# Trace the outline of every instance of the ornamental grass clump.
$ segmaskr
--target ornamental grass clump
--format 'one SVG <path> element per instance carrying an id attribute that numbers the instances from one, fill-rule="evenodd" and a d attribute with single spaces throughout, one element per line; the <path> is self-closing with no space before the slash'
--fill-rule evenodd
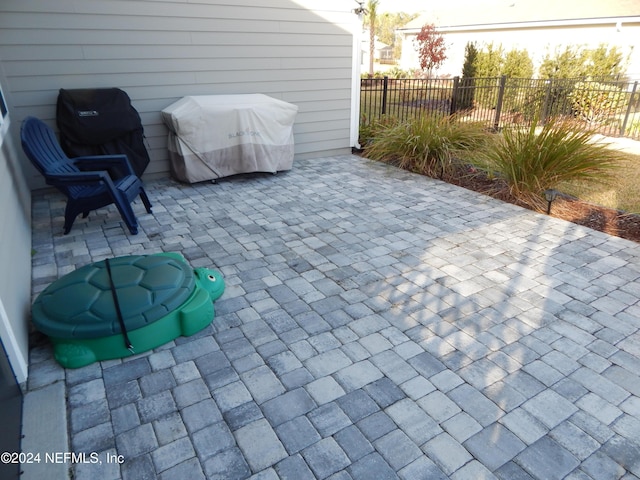
<path id="1" fill-rule="evenodd" d="M 456 171 L 456 160 L 481 147 L 487 141 L 487 135 L 482 125 L 478 123 L 458 121 L 456 117 L 440 115 L 426 115 L 411 119 L 380 132 L 364 149 L 364 155 L 370 159 L 384 161 L 410 171 L 441 179 L 449 177 Z"/>
<path id="2" fill-rule="evenodd" d="M 533 124 L 530 128 L 520 129 L 507 129 L 488 146 L 481 158 L 487 171 L 493 172 L 507 184 L 511 195 L 524 204 L 538 211 L 543 211 L 547 205 L 544 196 L 544 190 L 557 188 L 562 182 L 575 181 L 606 183 L 615 169 L 621 164 L 623 156 L 619 151 L 609 148 L 607 143 L 593 141 L 593 132 L 569 120 L 552 120 L 539 129 Z"/>

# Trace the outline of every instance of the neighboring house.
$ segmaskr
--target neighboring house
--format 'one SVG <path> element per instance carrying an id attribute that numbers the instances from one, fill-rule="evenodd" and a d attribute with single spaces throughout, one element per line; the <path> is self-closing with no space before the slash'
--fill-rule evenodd
<path id="1" fill-rule="evenodd" d="M 443 34 L 447 45 L 447 59 L 437 72 L 438 76 L 457 76 L 461 74 L 464 58 L 465 45 L 469 42 L 475 42 L 479 48 L 488 43 L 501 44 L 506 52 L 512 48 L 527 49 L 536 68 L 546 53 L 554 54 L 556 47 L 563 48 L 568 45 L 584 46 L 590 48 L 603 44 L 618 46 L 624 55 L 629 55 L 628 74 L 635 79 L 640 78 L 640 0 L 566 0 L 560 2 L 556 0 L 490 0 L 470 3 L 464 8 L 454 8 L 445 2 L 437 5 L 397 31 L 402 39 L 402 54 L 400 67 L 406 70 L 419 68 L 419 59 L 413 41 L 424 24 L 435 24 L 439 32 Z"/>
<path id="2" fill-rule="evenodd" d="M 25 382 L 28 372 L 28 322 L 31 299 L 31 220 L 30 189 L 44 187 L 44 182 L 23 155 L 19 141 L 19 128 L 25 116 L 34 115 L 55 126 L 55 105 L 59 88 L 120 87 L 128 93 L 142 118 L 151 158 L 145 177 L 169 176 L 167 133 L 159 111 L 185 95 L 263 93 L 299 106 L 294 131 L 296 160 L 348 153 L 357 136 L 357 65 L 353 60 L 359 48 L 353 34 L 362 27 L 350 4 L 341 0 L 240 0 L 232 2 L 215 0 L 75 0 L 57 1 L 35 0 L 1 0 L 0 5 L 0 85 L 6 97 L 8 134 L 0 136 L 0 272 L 0 335 L 19 383 Z M 60 275 L 53 265 L 35 266 L 53 281 Z"/>

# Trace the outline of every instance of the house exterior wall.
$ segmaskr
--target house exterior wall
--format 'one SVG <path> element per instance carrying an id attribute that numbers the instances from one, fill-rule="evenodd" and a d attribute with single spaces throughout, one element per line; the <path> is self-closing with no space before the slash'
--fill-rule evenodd
<path id="1" fill-rule="evenodd" d="M 31 302 L 31 227 L 30 223 L 31 213 L 31 199 L 30 192 L 26 183 L 16 146 L 6 128 L 12 128 L 11 115 L 0 121 L 0 188 L 0 261 L 0 269 L 3 273 L 0 277 L 0 336 L 18 383 L 24 383 L 28 374 L 28 338 L 27 317 Z M 0 85 L 4 84 L 0 68 Z"/>
<path id="2" fill-rule="evenodd" d="M 440 76 L 461 76 L 464 59 L 465 45 L 469 42 L 475 42 L 479 48 L 492 42 L 496 45 L 502 44 L 505 52 L 513 48 L 527 49 L 534 63 L 534 69 L 539 66 L 546 53 L 554 54 L 556 47 L 564 48 L 567 44 L 592 48 L 604 43 L 610 46 L 618 46 L 624 55 L 630 54 L 627 73 L 634 79 L 640 79 L 640 51 L 634 47 L 640 37 L 640 19 L 624 22 L 620 26 L 616 20 L 592 24 L 577 23 L 569 25 L 550 22 L 533 25 L 515 24 L 467 27 L 450 27 L 437 29 L 444 36 L 447 47 L 447 58 L 443 65 L 435 72 Z M 416 29 L 402 31 L 402 55 L 399 67 L 407 70 L 419 68 L 419 60 L 413 41 L 417 33 Z"/>
<path id="3" fill-rule="evenodd" d="M 261 93 L 298 105 L 299 111 L 294 128 L 295 158 L 310 158 L 350 151 L 353 33 L 357 18 L 343 0 L 241 0 L 230 2 L 211 0 L 59 0 L 48 2 L 37 0 L 3 0 L 0 4 L 0 56 L 7 78 L 7 88 L 14 97 L 14 120 L 18 123 L 28 115 L 35 115 L 54 125 L 56 97 L 60 88 L 119 87 L 126 91 L 143 119 L 151 160 L 145 175 L 168 175 L 169 169 L 166 141 L 167 131 L 158 112 L 185 95 Z M 29 165 L 29 184 L 36 189 L 44 183 Z"/>

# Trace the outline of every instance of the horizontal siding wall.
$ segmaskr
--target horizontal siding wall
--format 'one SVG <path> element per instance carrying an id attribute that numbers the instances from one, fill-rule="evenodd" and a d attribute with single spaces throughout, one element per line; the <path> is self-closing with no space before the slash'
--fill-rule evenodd
<path id="1" fill-rule="evenodd" d="M 352 47 L 355 16 L 350 2 L 334 0 L 171 1 L 151 0 L 1 0 L 0 5 L 0 57 L 13 103 L 13 116 L 15 125 L 28 115 L 36 115 L 55 125 L 55 104 L 59 88 L 119 87 L 127 92 L 142 118 L 152 161 L 146 174 L 168 174 L 167 131 L 158 112 L 185 95 L 261 93 L 298 105 L 299 111 L 294 128 L 296 159 L 309 158 L 348 152 L 351 102 Z M 30 183 L 35 187 L 42 186 L 41 179 L 34 173 Z"/>

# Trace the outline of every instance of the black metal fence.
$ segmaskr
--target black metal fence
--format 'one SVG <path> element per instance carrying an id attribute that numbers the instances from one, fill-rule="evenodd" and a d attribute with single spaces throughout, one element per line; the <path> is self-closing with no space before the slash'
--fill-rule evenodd
<path id="1" fill-rule="evenodd" d="M 361 125 L 364 126 L 385 116 L 403 120 L 426 113 L 457 114 L 461 120 L 477 121 L 497 130 L 514 125 L 530 125 L 535 121 L 543 123 L 552 117 L 573 117 L 603 135 L 640 139 L 640 90 L 637 83 L 614 80 L 557 79 L 553 80 L 502 77 L 492 78 L 411 79 L 367 78 L 361 79 Z"/>

